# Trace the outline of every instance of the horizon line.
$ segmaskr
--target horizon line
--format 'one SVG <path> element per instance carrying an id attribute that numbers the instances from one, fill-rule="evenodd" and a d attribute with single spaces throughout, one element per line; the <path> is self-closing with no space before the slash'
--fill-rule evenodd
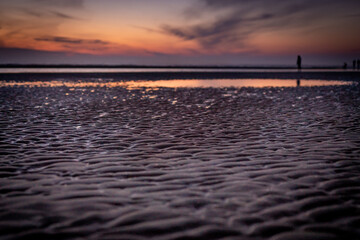
<path id="1" fill-rule="evenodd" d="M 297 66 L 283 65 L 181 65 L 183 64 L 175 65 L 152 65 L 130 64 L 118 64 L 120 65 L 114 64 L 15 64 L 9 63 L 11 64 L 0 64 L 0 68 L 165 68 L 163 69 L 170 68 L 174 68 L 203 69 L 201 68 L 210 69 L 219 69 L 223 68 L 228 69 L 297 69 Z M 304 65 L 301 69 L 341 69 L 341 66 L 329 65 L 325 65 L 321 66 L 317 65 L 316 66 L 310 65 Z"/>

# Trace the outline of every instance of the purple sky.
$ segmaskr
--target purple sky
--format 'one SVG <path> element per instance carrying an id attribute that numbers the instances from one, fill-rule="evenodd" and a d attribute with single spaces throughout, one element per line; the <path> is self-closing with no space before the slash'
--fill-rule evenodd
<path id="1" fill-rule="evenodd" d="M 181 1 L 171 0 L 102 0 L 14 0 L 0 2 L 0 64 L 9 63 L 42 64 L 113 64 L 178 65 L 294 65 L 298 53 L 303 56 L 304 65 L 333 65 L 340 66 L 345 62 L 351 65 L 353 59 L 360 58 L 360 0 L 354 0 L 243 0 L 185 0 Z"/>

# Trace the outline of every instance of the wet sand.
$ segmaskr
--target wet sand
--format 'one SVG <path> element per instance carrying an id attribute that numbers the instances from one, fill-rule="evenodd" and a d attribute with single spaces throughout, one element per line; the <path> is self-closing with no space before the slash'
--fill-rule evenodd
<path id="1" fill-rule="evenodd" d="M 21 80 L 46 81 L 60 79 L 64 81 L 72 81 L 80 79 L 100 79 L 120 81 L 131 80 L 158 80 L 181 79 L 310 79 L 333 80 L 341 80 L 360 81 L 360 71 L 334 71 L 330 72 L 326 71 L 320 71 L 314 72 L 305 70 L 301 72 L 286 71 L 276 72 L 253 72 L 249 71 L 243 72 L 200 72 L 196 71 L 192 72 L 166 72 L 166 68 L 163 72 L 112 72 L 84 73 L 36 73 L 36 68 L 34 73 L 0 73 L 0 80 L 2 81 Z"/>
<path id="2" fill-rule="evenodd" d="M 181 88 L 137 89 L 89 87 L 79 88 L 57 87 L 0 87 L 0 93 L 0 239 L 7 239 L 248 239 L 296 240 L 305 239 L 360 239 L 360 85 L 291 88 Z M 22 75 L 22 80 L 40 79 L 30 75 Z M 61 75 L 74 79 L 80 76 Z M 336 79 L 336 73 L 328 78 Z M 1 80 L 7 76 L 0 74 Z"/>

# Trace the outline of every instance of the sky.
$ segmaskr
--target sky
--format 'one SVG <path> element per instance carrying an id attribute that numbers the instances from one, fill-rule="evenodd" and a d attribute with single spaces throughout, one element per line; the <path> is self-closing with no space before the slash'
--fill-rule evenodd
<path id="1" fill-rule="evenodd" d="M 329 65 L 341 66 L 346 62 L 351 66 L 353 59 L 360 58 L 360 0 L 200 0 L 10 0 L 0 0 L 0 64 L 18 63 L 23 64 L 105 64 L 166 65 L 225 65 L 248 66 L 295 66 L 297 54 L 302 56 L 304 65 L 314 66 Z"/>

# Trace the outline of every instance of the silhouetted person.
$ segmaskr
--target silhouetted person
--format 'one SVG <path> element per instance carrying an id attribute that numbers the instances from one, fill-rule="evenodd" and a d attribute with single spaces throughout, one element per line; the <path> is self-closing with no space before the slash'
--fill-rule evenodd
<path id="1" fill-rule="evenodd" d="M 356 60 L 353 60 L 353 70 L 357 69 L 356 68 Z"/>
<path id="2" fill-rule="evenodd" d="M 346 70 L 347 68 L 347 63 L 345 62 L 343 66 L 343 69 Z"/>
<path id="3" fill-rule="evenodd" d="M 300 79 L 297 79 L 296 84 L 297 82 L 297 87 L 300 87 Z"/>
<path id="4" fill-rule="evenodd" d="M 357 59 L 357 68 L 359 71 L 360 67 L 360 59 Z"/>
<path id="5" fill-rule="evenodd" d="M 301 70 L 302 66 L 301 67 L 302 63 L 302 59 L 300 55 L 298 55 L 297 58 L 297 64 L 298 70 Z"/>

